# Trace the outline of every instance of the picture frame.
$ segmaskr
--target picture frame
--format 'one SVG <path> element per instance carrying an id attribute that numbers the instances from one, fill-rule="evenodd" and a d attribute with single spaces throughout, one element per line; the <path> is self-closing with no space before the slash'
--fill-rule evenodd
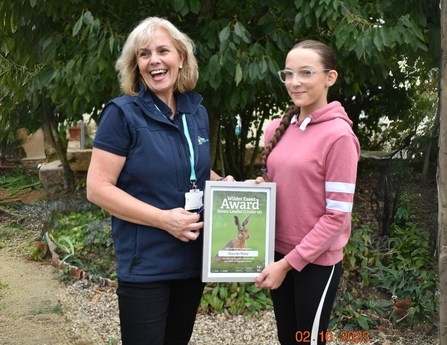
<path id="1" fill-rule="evenodd" d="M 258 184 L 254 182 L 236 182 L 206 181 L 204 204 L 204 235 L 202 278 L 202 282 L 253 282 L 265 266 L 274 261 L 274 248 L 276 201 L 276 183 L 268 182 Z"/>

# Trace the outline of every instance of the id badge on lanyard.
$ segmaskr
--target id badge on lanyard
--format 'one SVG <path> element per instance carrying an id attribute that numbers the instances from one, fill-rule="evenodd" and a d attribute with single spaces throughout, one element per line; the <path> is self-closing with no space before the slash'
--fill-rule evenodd
<path id="1" fill-rule="evenodd" d="M 203 191 L 202 191 L 198 189 L 191 189 L 189 192 L 185 193 L 185 210 L 189 211 L 198 210 L 203 206 Z"/>

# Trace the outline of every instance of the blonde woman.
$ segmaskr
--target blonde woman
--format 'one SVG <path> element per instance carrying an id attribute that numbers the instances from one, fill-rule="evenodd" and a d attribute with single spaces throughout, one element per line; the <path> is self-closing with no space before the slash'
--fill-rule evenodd
<path id="1" fill-rule="evenodd" d="M 102 112 L 94 143 L 87 181 L 87 198 L 112 214 L 112 230 L 117 263 L 119 309 L 122 340 L 123 345 L 185 345 L 189 342 L 204 285 L 201 281 L 202 249 L 202 223 L 196 211 L 201 206 L 205 180 L 221 178 L 211 170 L 208 115 L 201 103 L 202 97 L 192 91 L 198 79 L 197 63 L 193 53 L 193 42 L 168 21 L 157 17 L 150 17 L 141 22 L 130 34 L 116 63 L 121 88 L 124 95 L 108 102 Z"/>

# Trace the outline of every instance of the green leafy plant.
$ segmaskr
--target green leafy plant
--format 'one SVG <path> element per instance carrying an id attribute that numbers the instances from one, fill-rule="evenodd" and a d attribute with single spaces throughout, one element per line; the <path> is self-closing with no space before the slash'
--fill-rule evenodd
<path id="1" fill-rule="evenodd" d="M 392 311 L 393 301 L 380 298 L 373 291 L 369 290 L 369 294 L 364 294 L 365 290 L 354 289 L 352 291 L 343 293 L 338 295 L 332 313 L 329 328 L 331 329 L 356 330 L 360 329 L 365 330 L 373 329 L 380 324 L 380 319 L 382 315 L 388 315 Z"/>
<path id="2" fill-rule="evenodd" d="M 260 311 L 273 308 L 269 290 L 257 288 L 253 283 L 209 283 L 206 287 L 200 303 L 201 310 L 208 313 L 215 312 L 224 312 L 232 315 L 239 314 L 244 314 L 252 316 L 259 316 Z"/>
<path id="3" fill-rule="evenodd" d="M 99 276 L 111 279 L 116 279 L 116 275 L 115 271 L 116 265 L 113 247 L 113 241 L 111 233 L 110 216 L 108 213 L 98 208 L 87 211 L 71 212 L 67 214 L 63 213 L 56 213 L 52 218 L 50 226 L 52 236 L 56 245 L 65 256 L 63 260 L 80 268 L 83 269 L 93 276 Z"/>
<path id="4" fill-rule="evenodd" d="M 50 232 L 49 236 L 55 245 L 66 254 L 60 262 L 64 262 L 69 258 L 75 255 L 75 250 L 74 246 L 72 242 L 68 237 L 64 235 L 58 236 L 57 240 Z"/>
<path id="5" fill-rule="evenodd" d="M 376 273 L 377 286 L 381 288 L 400 299 L 406 299 L 411 300 L 412 305 L 408 310 L 408 316 L 407 320 L 410 325 L 422 322 L 432 322 L 438 311 L 437 295 L 439 280 L 436 262 L 431 254 L 429 240 L 429 235 L 427 231 L 422 229 L 412 222 L 407 221 L 402 225 L 392 224 L 390 243 L 392 249 L 383 255 L 382 263 Z M 406 212 L 401 212 L 401 214 L 406 214 Z"/>
<path id="6" fill-rule="evenodd" d="M 349 281 L 361 282 L 365 286 L 370 286 L 370 280 L 369 275 L 370 273 L 370 268 L 375 267 L 380 263 L 380 255 L 373 243 L 374 230 L 366 225 L 358 225 L 356 224 L 358 220 L 353 218 L 354 229 L 348 242 L 344 249 L 343 266 L 344 269 L 343 278 Z"/>

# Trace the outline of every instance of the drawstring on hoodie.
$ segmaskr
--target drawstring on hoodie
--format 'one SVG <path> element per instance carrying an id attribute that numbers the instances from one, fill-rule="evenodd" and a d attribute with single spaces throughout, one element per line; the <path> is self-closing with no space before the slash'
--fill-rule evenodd
<path id="1" fill-rule="evenodd" d="M 299 129 L 303 131 L 306 129 L 307 125 L 311 122 L 312 118 L 311 115 L 308 115 L 303 121 L 300 126 Z M 291 120 L 290 123 L 292 124 L 298 121 L 297 115 L 294 115 Z"/>
<path id="2" fill-rule="evenodd" d="M 311 122 L 312 118 L 310 115 L 306 117 L 303 121 L 299 128 L 300 130 L 304 131 L 309 123 Z"/>

